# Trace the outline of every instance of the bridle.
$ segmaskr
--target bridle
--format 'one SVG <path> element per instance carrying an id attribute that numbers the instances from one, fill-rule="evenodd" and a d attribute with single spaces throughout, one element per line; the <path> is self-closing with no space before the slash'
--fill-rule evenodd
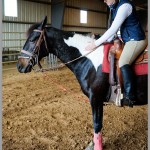
<path id="1" fill-rule="evenodd" d="M 18 56 L 18 58 L 25 58 L 29 59 L 29 65 L 31 65 L 33 70 L 34 70 L 33 66 L 35 65 L 33 64 L 34 62 L 38 64 L 36 65 L 38 65 L 40 69 L 42 69 L 42 65 L 41 65 L 39 60 L 38 59 L 40 49 L 42 41 L 43 42 L 44 41 L 47 52 L 48 54 L 49 52 L 46 40 L 45 33 L 45 29 L 41 30 L 36 29 L 32 31 L 39 32 L 40 32 L 40 36 L 36 43 L 35 47 L 32 52 L 29 52 L 23 49 L 22 48 L 21 53 L 23 53 L 29 56 L 25 57 L 26 56 Z"/>

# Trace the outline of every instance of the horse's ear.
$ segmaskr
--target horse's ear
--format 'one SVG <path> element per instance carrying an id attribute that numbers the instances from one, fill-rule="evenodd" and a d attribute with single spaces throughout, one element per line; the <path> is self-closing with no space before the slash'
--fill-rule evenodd
<path id="1" fill-rule="evenodd" d="M 40 30 L 42 30 L 45 26 L 47 22 L 47 16 L 45 16 L 42 21 L 39 27 Z"/>

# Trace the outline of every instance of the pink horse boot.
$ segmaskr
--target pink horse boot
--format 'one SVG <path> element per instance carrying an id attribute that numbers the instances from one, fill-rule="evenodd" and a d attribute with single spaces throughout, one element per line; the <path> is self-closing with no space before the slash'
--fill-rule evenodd
<path id="1" fill-rule="evenodd" d="M 94 133 L 94 139 L 93 137 L 94 145 L 94 150 L 102 150 L 102 136 L 100 132 L 99 133 L 95 134 L 97 133 Z"/>

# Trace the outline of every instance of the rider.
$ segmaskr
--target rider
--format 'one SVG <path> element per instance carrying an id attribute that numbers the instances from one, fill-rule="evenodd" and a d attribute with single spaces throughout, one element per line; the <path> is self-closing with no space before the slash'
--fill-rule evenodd
<path id="1" fill-rule="evenodd" d="M 145 36 L 145 34 L 141 26 L 137 16 L 135 7 L 131 1 L 129 0 L 104 0 L 105 3 L 109 6 L 111 15 L 111 21 L 109 22 L 112 22 L 110 27 L 100 38 L 93 42 L 87 45 L 85 49 L 89 51 L 96 48 L 97 47 L 107 41 L 108 41 L 112 40 L 115 34 L 120 30 L 122 40 L 125 44 L 121 55 L 119 61 L 119 66 L 123 77 L 124 93 L 124 97 L 121 101 L 122 105 L 127 105 L 131 107 L 133 107 L 135 101 L 134 84 L 134 77 L 133 72 L 131 68 L 131 65 L 135 59 L 144 49 L 147 45 L 147 40 Z"/>

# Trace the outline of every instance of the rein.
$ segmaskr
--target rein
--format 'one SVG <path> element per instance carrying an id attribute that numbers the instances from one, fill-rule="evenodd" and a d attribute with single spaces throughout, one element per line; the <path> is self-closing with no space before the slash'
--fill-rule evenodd
<path id="1" fill-rule="evenodd" d="M 43 68 L 38 59 L 39 52 L 40 50 L 40 46 L 44 39 L 45 46 L 48 53 L 49 52 L 45 36 L 45 30 L 39 30 L 36 29 L 32 31 L 39 32 L 41 33 L 39 38 L 37 42 L 33 51 L 33 53 L 27 51 L 22 49 L 21 52 L 29 56 L 29 57 L 20 56 L 17 58 L 28 58 L 29 60 L 30 65 L 34 66 L 33 65 L 32 61 L 34 58 L 36 63 L 37 61 L 37 64 L 39 68 L 40 69 L 36 69 L 36 71 L 32 66 L 32 69 L 36 72 L 42 72 L 49 71 L 55 69 L 61 68 L 68 64 L 69 64 L 76 61 L 77 60 L 78 60 L 88 55 L 94 51 L 96 50 L 96 48 L 87 53 L 86 54 L 76 58 L 72 60 L 65 63 L 62 63 L 60 64 L 56 67 L 46 68 L 48 69 Z M 35 53 L 38 51 L 38 54 Z"/>
<path id="2" fill-rule="evenodd" d="M 35 72 L 44 72 L 52 70 L 61 68 L 68 64 L 69 64 L 84 57 L 88 55 L 97 49 L 93 49 L 93 50 L 87 53 L 86 54 L 76 58 L 72 60 L 65 63 L 62 63 L 60 64 L 56 67 L 51 67 L 46 69 L 44 68 L 36 69 Z"/>

